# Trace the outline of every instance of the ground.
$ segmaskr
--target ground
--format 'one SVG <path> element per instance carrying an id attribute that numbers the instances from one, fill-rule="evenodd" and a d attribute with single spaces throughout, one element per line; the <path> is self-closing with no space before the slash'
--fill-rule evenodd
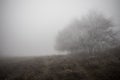
<path id="1" fill-rule="evenodd" d="M 120 57 L 119 52 L 117 52 L 113 54 L 111 50 L 110 52 L 112 53 L 101 54 L 95 56 L 91 56 L 73 55 L 60 55 L 54 56 L 36 57 L 23 57 L 5 58 L 0 58 L 0 80 L 120 80 Z"/>

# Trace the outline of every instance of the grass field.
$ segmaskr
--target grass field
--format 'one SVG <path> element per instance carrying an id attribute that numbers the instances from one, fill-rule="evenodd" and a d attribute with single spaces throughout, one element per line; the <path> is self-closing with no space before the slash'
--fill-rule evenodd
<path id="1" fill-rule="evenodd" d="M 120 58 L 119 51 L 110 51 L 108 52 L 99 54 L 99 55 L 94 56 L 70 55 L 60 55 L 54 56 L 36 57 L 23 57 L 5 58 L 1 58 L 0 61 L 0 80 L 120 80 Z"/>

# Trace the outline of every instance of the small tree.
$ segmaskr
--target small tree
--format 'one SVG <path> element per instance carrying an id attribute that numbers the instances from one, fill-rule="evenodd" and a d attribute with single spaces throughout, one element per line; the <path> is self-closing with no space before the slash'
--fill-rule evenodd
<path id="1" fill-rule="evenodd" d="M 86 52 L 90 53 L 92 52 L 101 51 L 112 48 L 116 46 L 117 46 L 118 42 L 118 39 L 116 39 L 115 34 L 112 30 L 112 29 L 114 26 L 111 20 L 100 14 L 96 13 L 91 13 L 89 14 L 81 19 L 82 20 L 76 20 L 71 24 L 60 32 L 59 33 L 56 40 L 56 49 L 60 51 L 74 52 L 76 53 L 81 52 Z"/>

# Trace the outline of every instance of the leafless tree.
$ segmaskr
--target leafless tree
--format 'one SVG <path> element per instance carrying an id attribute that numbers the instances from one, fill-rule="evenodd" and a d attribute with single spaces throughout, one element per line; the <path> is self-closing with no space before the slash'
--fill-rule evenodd
<path id="1" fill-rule="evenodd" d="M 119 40 L 115 37 L 116 33 L 114 32 L 113 31 L 113 27 L 115 27 L 115 26 L 110 18 L 108 18 L 103 15 L 96 12 L 93 12 L 81 18 L 83 19 L 80 20 L 76 20 L 71 24 L 60 32 L 59 33 L 56 40 L 56 49 L 60 51 L 67 51 L 72 53 L 85 52 L 89 53 L 101 51 L 115 47 L 118 45 Z"/>

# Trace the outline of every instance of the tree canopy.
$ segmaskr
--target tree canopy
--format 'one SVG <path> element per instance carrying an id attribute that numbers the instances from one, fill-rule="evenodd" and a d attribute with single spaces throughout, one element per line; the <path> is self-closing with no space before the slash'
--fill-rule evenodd
<path id="1" fill-rule="evenodd" d="M 115 37 L 116 33 L 114 32 L 113 32 L 112 28 L 115 27 L 111 19 L 104 16 L 104 15 L 96 13 L 89 13 L 88 15 L 84 16 L 83 16 L 81 20 L 76 20 L 74 21 L 60 32 L 59 33 L 56 39 L 56 49 L 60 51 L 75 52 L 92 52 L 101 51 L 112 48 L 118 45 L 118 41 L 120 41 Z"/>

